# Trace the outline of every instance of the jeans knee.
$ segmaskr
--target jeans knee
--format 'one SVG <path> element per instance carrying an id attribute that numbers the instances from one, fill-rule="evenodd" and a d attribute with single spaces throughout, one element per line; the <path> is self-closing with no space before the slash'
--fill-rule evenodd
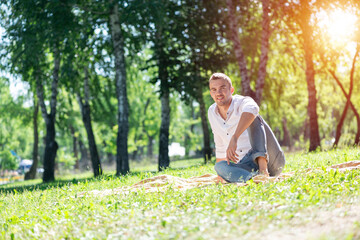
<path id="1" fill-rule="evenodd" d="M 221 162 L 217 162 L 214 167 L 214 168 L 218 175 L 222 176 L 225 171 L 225 170 L 227 166 L 227 161 L 219 161 Z"/>
<path id="2" fill-rule="evenodd" d="M 272 165 L 268 167 L 269 169 L 270 176 L 275 176 L 279 175 L 282 171 L 284 167 L 286 162 L 284 154 L 281 150 L 277 155 L 275 159 L 273 160 Z"/>

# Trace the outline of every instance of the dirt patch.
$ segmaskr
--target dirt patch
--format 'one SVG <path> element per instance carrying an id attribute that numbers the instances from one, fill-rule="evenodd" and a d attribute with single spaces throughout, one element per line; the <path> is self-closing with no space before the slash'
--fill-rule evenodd
<path id="1" fill-rule="evenodd" d="M 271 226 L 260 233 L 262 239 L 266 240 L 275 239 L 349 239 L 360 239 L 360 205 L 347 205 L 337 204 L 336 207 L 328 210 L 309 210 L 298 214 L 292 219 L 287 222 L 285 226 L 280 229 L 277 229 Z M 253 238 L 256 239 L 260 236 L 257 234 L 258 235 Z"/>

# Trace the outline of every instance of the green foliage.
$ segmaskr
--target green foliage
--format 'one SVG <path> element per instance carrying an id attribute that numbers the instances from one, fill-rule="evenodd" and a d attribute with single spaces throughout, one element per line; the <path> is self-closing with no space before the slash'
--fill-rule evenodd
<path id="1" fill-rule="evenodd" d="M 0 169 L 5 170 L 16 170 L 18 167 L 19 162 L 17 158 L 11 154 L 10 150 L 6 148 L 5 150 L 0 150 Z"/>
<path id="2" fill-rule="evenodd" d="M 24 158 L 31 158 L 32 138 L 32 108 L 23 105 L 35 92 L 35 82 L 37 78 L 45 84 L 45 98 L 49 99 L 54 58 L 53 53 L 54 46 L 60 46 L 61 55 L 60 84 L 57 108 L 57 140 L 63 154 L 72 155 L 73 133 L 88 146 L 75 94 L 83 92 L 84 66 L 88 67 L 91 92 L 90 101 L 94 132 L 100 154 L 116 154 L 117 123 L 117 102 L 114 82 L 114 62 L 108 20 L 110 4 L 106 1 L 50 1 L 34 0 L 24 1 L 15 0 L 1 2 L 0 24 L 5 31 L 3 40 L 0 44 L 1 70 L 14 74 L 15 78 L 29 83 L 30 89 L 26 95 L 13 99 L 9 92 L 9 79 L 0 79 L 0 150 L 13 149 Z M 149 140 L 154 142 L 153 153 L 157 153 L 161 104 L 159 100 L 160 89 L 159 66 L 163 66 L 165 87 L 171 88 L 171 112 L 170 141 L 179 142 L 188 149 L 195 151 L 202 147 L 202 134 L 197 102 L 203 93 L 207 108 L 212 102 L 207 92 L 207 80 L 213 71 L 227 72 L 233 80 L 235 88 L 239 90 L 241 80 L 229 37 L 226 5 L 224 1 L 173 0 L 169 1 L 160 0 L 150 1 L 137 0 L 133 1 L 122 1 L 119 5 L 121 27 L 124 35 L 128 85 L 129 114 L 129 152 L 142 158 L 148 153 Z M 307 90 L 305 78 L 305 64 L 300 31 L 292 14 L 299 10 L 297 1 L 271 1 L 271 33 L 269 58 L 261 113 L 281 141 L 284 136 L 284 118 L 296 150 L 306 149 L 308 143 Z M 336 127 L 345 103 L 345 98 L 337 85 L 327 71 L 329 67 L 334 68 L 347 91 L 349 88 L 349 74 L 353 52 L 345 47 L 346 43 L 335 48 L 322 33 L 323 29 L 317 28 L 318 19 L 314 18 L 314 54 L 320 135 L 324 149 L 330 149 Z M 252 81 L 256 80 L 260 53 L 262 10 L 261 1 L 241 1 L 236 1 L 240 29 L 238 34 L 243 44 Z M 340 147 L 352 144 L 357 128 L 354 114 L 349 110 L 343 129 Z M 333 1 L 329 4 L 325 1 L 315 1 L 311 11 L 335 9 L 341 6 L 346 8 L 354 3 L 354 13 L 359 14 L 357 1 Z M 355 79 L 352 100 L 356 108 L 360 110 L 360 95 L 359 72 L 356 66 Z M 39 121 L 40 138 L 45 135 L 44 121 Z M 194 114 L 192 114 L 190 104 L 194 104 Z M 39 148 L 43 150 L 43 140 Z"/>
<path id="3" fill-rule="evenodd" d="M 58 161 L 59 163 L 63 165 L 63 167 L 65 170 L 69 170 L 72 169 L 75 164 L 76 158 L 72 155 L 68 153 L 67 153 L 61 149 L 60 149 L 57 155 Z"/>
<path id="4" fill-rule="evenodd" d="M 15 157 L 10 154 L 10 150 L 14 151 L 22 158 L 31 158 L 32 143 L 33 141 L 31 133 L 32 129 L 29 120 L 31 120 L 32 107 L 28 108 L 22 107 L 26 99 L 19 97 L 18 99 L 14 100 L 10 93 L 10 89 L 8 81 L 5 79 L 0 77 L 0 94 L 1 98 L 0 107 L 0 143 L 1 163 L 2 169 L 16 169 L 18 163 Z"/>

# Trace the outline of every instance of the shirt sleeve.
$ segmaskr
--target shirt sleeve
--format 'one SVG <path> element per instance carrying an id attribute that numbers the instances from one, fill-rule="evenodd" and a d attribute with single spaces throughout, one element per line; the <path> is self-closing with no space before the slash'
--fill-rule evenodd
<path id="1" fill-rule="evenodd" d="M 256 116 L 260 115 L 259 114 L 259 107 L 255 101 L 250 97 L 245 97 L 241 105 L 241 111 L 243 112 L 247 112 L 251 113 Z"/>
<path id="2" fill-rule="evenodd" d="M 221 138 L 217 133 L 213 132 L 214 136 L 215 148 L 216 158 L 226 158 L 226 154 L 227 146 L 226 146 Z"/>

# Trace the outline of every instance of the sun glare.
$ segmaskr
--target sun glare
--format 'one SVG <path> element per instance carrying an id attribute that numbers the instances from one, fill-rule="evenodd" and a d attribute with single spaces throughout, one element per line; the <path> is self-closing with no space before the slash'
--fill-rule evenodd
<path id="1" fill-rule="evenodd" d="M 331 42 L 336 44 L 347 43 L 352 40 L 355 35 L 357 28 L 356 24 L 358 20 L 357 16 L 349 11 L 345 11 L 341 9 L 339 9 L 329 12 L 322 12 L 318 15 L 319 19 L 319 25 L 322 29 L 322 30 L 327 36 Z"/>

